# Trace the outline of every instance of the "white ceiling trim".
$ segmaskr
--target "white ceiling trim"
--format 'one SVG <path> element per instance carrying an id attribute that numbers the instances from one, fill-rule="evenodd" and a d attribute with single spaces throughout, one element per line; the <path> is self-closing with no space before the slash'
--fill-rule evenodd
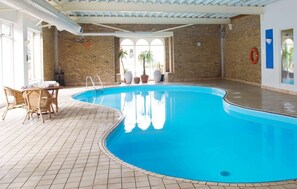
<path id="1" fill-rule="evenodd" d="M 178 27 L 173 27 L 161 30 L 153 32 L 156 33 L 160 33 L 168 31 L 177 29 L 191 26 L 194 24 L 185 24 L 187 25 L 176 26 Z"/>
<path id="2" fill-rule="evenodd" d="M 79 35 L 82 36 L 108 36 L 125 37 L 133 38 L 142 37 L 169 37 L 173 36 L 173 32 L 162 32 L 158 33 L 150 32 L 115 32 L 111 33 L 83 33 Z"/>
<path id="3" fill-rule="evenodd" d="M 212 5 L 206 5 L 184 4 L 159 4 L 137 3 L 110 2 L 105 2 L 72 2 L 66 3 L 61 6 L 61 11 L 71 12 L 74 11 L 88 12 L 105 11 L 123 11 L 127 12 L 131 11 L 142 12 L 149 12 L 172 13 L 181 13 L 179 12 L 187 13 L 191 13 L 195 12 L 202 13 L 222 13 L 243 14 L 256 15 L 265 13 L 263 7 L 241 6 Z"/>
<path id="4" fill-rule="evenodd" d="M 124 32 L 131 32 L 131 31 L 116 27 L 114 27 L 102 24 L 94 23 L 92 23 L 92 24 L 103 27 L 116 30 Z"/>
<path id="5" fill-rule="evenodd" d="M 230 19 L 226 19 L 208 18 L 165 18 L 145 17 L 72 17 L 76 22 L 81 23 L 90 23 L 111 24 L 229 24 L 231 23 Z"/>

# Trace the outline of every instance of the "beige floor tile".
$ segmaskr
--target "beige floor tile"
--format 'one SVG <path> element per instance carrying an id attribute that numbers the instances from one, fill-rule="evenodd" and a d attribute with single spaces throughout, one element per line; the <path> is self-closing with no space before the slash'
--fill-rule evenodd
<path id="1" fill-rule="evenodd" d="M 179 185 L 177 184 L 166 184 L 165 187 L 167 189 L 180 189 Z"/>
<path id="2" fill-rule="evenodd" d="M 287 189 L 297 189 L 297 184 L 286 184 L 284 185 L 283 186 Z"/>
<path id="3" fill-rule="evenodd" d="M 50 189 L 60 189 L 65 188 L 65 185 L 63 184 L 54 184 L 50 186 Z"/>
<path id="4" fill-rule="evenodd" d="M 111 184 L 108 184 L 108 189 L 121 189 L 122 187 L 120 183 L 115 183 Z"/>
<path id="5" fill-rule="evenodd" d="M 200 189 L 210 189 L 209 186 L 197 184 L 194 184 L 195 188 Z M 235 187 L 235 189 L 236 189 L 236 188 Z M 238 188 L 237 187 L 237 189 L 238 189 Z"/>
<path id="6" fill-rule="evenodd" d="M 192 183 L 188 183 L 178 182 L 178 183 L 180 187 L 180 188 L 184 189 L 191 188 L 195 188 L 193 184 Z"/>
<path id="7" fill-rule="evenodd" d="M 79 180 L 78 182 L 67 182 L 64 187 L 65 188 L 69 188 L 70 189 L 74 188 L 78 188 L 80 184 Z"/>
<path id="8" fill-rule="evenodd" d="M 270 186 L 270 189 L 287 189 L 283 186 Z"/>

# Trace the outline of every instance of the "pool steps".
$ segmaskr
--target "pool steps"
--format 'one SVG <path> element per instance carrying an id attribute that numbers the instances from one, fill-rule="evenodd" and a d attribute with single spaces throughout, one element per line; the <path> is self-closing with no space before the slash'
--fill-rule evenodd
<path id="1" fill-rule="evenodd" d="M 90 76 L 86 76 L 86 89 L 88 86 L 88 81 L 89 79 L 91 83 L 94 88 L 96 88 L 95 81 L 96 83 L 96 78 L 97 78 L 101 86 L 101 88 L 104 88 L 103 84 L 99 75 L 95 75 L 94 78 L 94 79 Z"/>

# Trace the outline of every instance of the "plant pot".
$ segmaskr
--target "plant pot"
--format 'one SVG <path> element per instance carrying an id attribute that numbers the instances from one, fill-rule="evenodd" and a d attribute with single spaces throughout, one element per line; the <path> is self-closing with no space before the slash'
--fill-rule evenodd
<path id="1" fill-rule="evenodd" d="M 124 76 L 125 78 L 125 83 L 127 84 L 131 84 L 133 76 L 132 78 L 132 72 L 131 71 L 127 71 Z"/>
<path id="2" fill-rule="evenodd" d="M 148 81 L 149 76 L 147 75 L 141 75 L 141 79 L 142 83 L 147 83 Z"/>
<path id="3" fill-rule="evenodd" d="M 155 70 L 153 76 L 154 74 L 154 79 L 155 83 L 159 83 L 161 80 L 161 76 L 162 74 L 160 70 Z"/>
<path id="4" fill-rule="evenodd" d="M 135 84 L 139 84 L 140 82 L 140 77 L 134 77 L 134 82 Z"/>

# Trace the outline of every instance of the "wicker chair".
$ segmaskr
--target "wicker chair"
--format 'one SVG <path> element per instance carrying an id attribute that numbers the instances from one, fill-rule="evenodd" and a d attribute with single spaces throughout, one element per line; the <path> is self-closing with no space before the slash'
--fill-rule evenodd
<path id="1" fill-rule="evenodd" d="M 9 110 L 17 108 L 23 108 L 25 104 L 24 99 L 22 95 L 22 92 L 18 90 L 7 87 L 2 87 L 4 88 L 4 92 L 6 101 L 6 108 L 2 116 L 2 120 L 4 120 L 8 111 Z"/>
<path id="2" fill-rule="evenodd" d="M 53 110 L 51 99 L 51 95 L 47 90 L 38 88 L 31 88 L 33 89 L 28 89 L 23 92 L 23 96 L 25 100 L 25 103 L 27 108 L 27 112 L 24 120 L 23 122 L 24 124 L 25 120 L 31 117 L 33 113 L 37 113 L 38 117 L 40 115 L 41 118 L 43 123 L 44 123 L 43 113 L 47 113 L 49 114 L 49 118 L 51 118 L 51 114 Z"/>

